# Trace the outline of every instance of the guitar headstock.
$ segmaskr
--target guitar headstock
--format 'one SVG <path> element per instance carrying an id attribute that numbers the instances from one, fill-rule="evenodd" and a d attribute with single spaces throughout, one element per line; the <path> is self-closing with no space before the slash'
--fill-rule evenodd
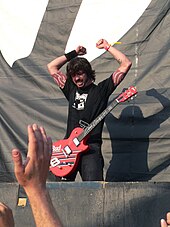
<path id="1" fill-rule="evenodd" d="M 129 99 L 134 96 L 138 93 L 135 87 L 134 86 L 130 86 L 130 87 L 119 95 L 116 99 L 116 100 L 118 103 L 127 101 Z"/>

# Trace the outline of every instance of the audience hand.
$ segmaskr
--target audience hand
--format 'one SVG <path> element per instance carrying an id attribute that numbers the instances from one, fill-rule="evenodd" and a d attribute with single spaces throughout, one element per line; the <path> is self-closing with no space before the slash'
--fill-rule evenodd
<path id="1" fill-rule="evenodd" d="M 0 203 L 0 227 L 14 227 L 14 221 L 12 211 L 8 206 L 3 203 Z"/>
<path id="2" fill-rule="evenodd" d="M 41 190 L 45 188 L 46 186 L 46 181 L 49 170 L 49 166 L 52 149 L 52 143 L 51 138 L 48 138 L 45 131 L 43 127 L 39 127 L 35 124 L 28 126 L 28 149 L 27 158 L 25 162 L 26 163 L 23 163 L 21 153 L 18 149 L 13 149 L 12 151 L 12 155 L 14 163 L 14 171 L 18 182 L 26 191 L 31 190 Z"/>
<path id="3" fill-rule="evenodd" d="M 28 126 L 28 150 L 26 162 L 24 164 L 22 159 L 21 152 L 17 149 L 12 149 L 12 155 L 14 163 L 14 169 L 15 175 L 19 184 L 24 188 L 30 202 L 30 203 L 35 221 L 37 227 L 61 227 L 62 225 L 53 205 L 50 196 L 46 187 L 46 180 L 48 175 L 49 169 L 50 160 L 52 152 L 52 142 L 51 138 L 48 138 L 45 131 L 43 127 L 39 127 L 35 124 Z"/>
<path id="4" fill-rule="evenodd" d="M 161 220 L 161 227 L 170 227 L 170 213 L 169 211 L 166 215 L 166 220 L 162 219 Z"/>

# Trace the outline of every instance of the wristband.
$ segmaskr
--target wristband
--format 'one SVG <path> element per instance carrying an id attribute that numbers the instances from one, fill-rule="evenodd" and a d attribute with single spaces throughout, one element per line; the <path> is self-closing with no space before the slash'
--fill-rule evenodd
<path id="1" fill-rule="evenodd" d="M 74 50 L 66 54 L 65 55 L 65 56 L 67 60 L 68 61 L 69 61 L 74 58 L 78 56 L 77 52 L 75 51 L 77 50 Z"/>
<path id="2" fill-rule="evenodd" d="M 107 52 L 108 51 L 111 45 L 109 45 L 109 44 L 105 46 L 104 48 Z"/>

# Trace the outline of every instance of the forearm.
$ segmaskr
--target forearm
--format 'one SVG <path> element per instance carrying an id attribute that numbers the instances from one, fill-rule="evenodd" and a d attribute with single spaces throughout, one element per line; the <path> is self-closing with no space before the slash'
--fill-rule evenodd
<path id="1" fill-rule="evenodd" d="M 108 51 L 115 59 L 119 64 L 121 66 L 118 68 L 121 68 L 121 71 L 126 73 L 130 68 L 132 64 L 132 63 L 127 56 L 115 48 L 116 47 L 110 46 L 108 50 Z"/>
<path id="2" fill-rule="evenodd" d="M 86 48 L 82 46 L 78 46 L 76 49 L 76 50 L 71 51 L 57 58 L 50 62 L 47 66 L 48 70 L 51 75 L 56 74 L 57 74 L 59 70 L 65 63 L 70 61 L 72 59 L 78 56 L 78 55 L 82 55 L 86 54 Z"/>
<path id="3" fill-rule="evenodd" d="M 52 61 L 47 65 L 48 70 L 51 75 L 56 74 L 57 74 L 59 69 L 67 62 L 67 59 L 65 55 L 61 55 L 63 56 L 58 57 Z"/>
<path id="4" fill-rule="evenodd" d="M 31 207 L 32 211 L 35 221 L 37 227 L 62 227 L 62 225 L 53 205 L 47 189 L 43 189 L 45 190 L 38 190 L 40 191 L 34 190 L 26 190 L 26 193 L 30 202 Z"/>

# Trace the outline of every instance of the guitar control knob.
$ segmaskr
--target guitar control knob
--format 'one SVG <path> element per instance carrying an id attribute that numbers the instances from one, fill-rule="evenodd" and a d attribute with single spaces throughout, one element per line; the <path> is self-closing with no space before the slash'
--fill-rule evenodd
<path id="1" fill-rule="evenodd" d="M 62 167 L 60 166 L 57 167 L 60 169 L 62 169 Z"/>

